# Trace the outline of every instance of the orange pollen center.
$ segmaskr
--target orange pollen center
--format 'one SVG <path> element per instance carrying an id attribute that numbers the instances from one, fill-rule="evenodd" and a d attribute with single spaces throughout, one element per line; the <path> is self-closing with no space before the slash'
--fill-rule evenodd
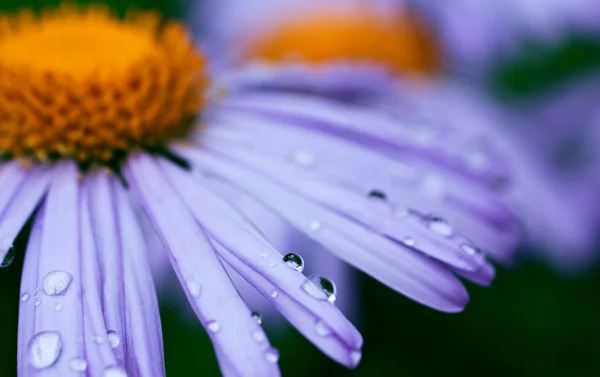
<path id="1" fill-rule="evenodd" d="M 106 163 L 134 149 L 159 146 L 184 134 L 191 125 L 193 119 L 204 103 L 204 93 L 208 84 L 203 57 L 197 52 L 183 27 L 175 23 L 162 24 L 159 16 L 149 13 L 132 14 L 123 20 L 115 17 L 104 7 L 82 8 L 63 7 L 37 16 L 29 12 L 23 12 L 15 16 L 0 16 L 0 157 L 33 159 L 40 161 L 68 158 L 74 159 L 81 163 Z"/>
<path id="2" fill-rule="evenodd" d="M 306 15 L 291 19 L 256 37 L 251 44 L 247 58 L 261 60 L 268 63 L 293 62 L 307 63 L 318 66 L 336 63 L 365 64 L 379 66 L 396 75 L 420 76 L 434 74 L 440 67 L 440 63 L 437 46 L 426 25 L 414 15 L 407 12 L 395 17 L 386 17 L 370 12 L 353 12 L 336 14 L 322 13 Z"/>

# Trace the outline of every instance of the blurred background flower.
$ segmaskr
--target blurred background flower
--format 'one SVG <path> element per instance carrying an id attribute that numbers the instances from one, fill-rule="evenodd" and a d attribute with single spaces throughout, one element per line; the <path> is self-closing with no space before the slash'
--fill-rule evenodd
<path id="1" fill-rule="evenodd" d="M 494 375 L 598 375 L 600 367 L 595 360 L 599 349 L 600 323 L 596 318 L 600 308 L 597 292 L 600 287 L 600 271 L 586 259 L 587 275 L 568 278 L 557 276 L 542 263 L 525 258 L 518 269 L 507 271 L 500 269 L 497 281 L 490 289 L 471 288 L 473 304 L 460 316 L 447 316 L 420 306 L 382 286 L 370 278 L 358 274 L 355 290 L 340 284 L 339 289 L 360 300 L 358 324 L 366 340 L 362 365 L 356 371 L 348 371 L 328 360 L 292 329 L 278 330 L 271 335 L 272 343 L 282 351 L 281 365 L 286 376 L 327 375 L 370 376 L 424 376 L 452 373 L 475 376 L 484 373 Z M 595 162 L 595 140 L 600 140 L 599 124 L 594 122 L 600 83 L 590 78 L 600 65 L 600 44 L 594 38 L 594 1 L 502 1 L 503 12 L 494 11 L 497 2 L 445 1 L 448 6 L 444 14 L 458 33 L 480 39 L 474 42 L 464 41 L 468 57 L 471 43 L 495 47 L 486 36 L 500 36 L 509 53 L 496 55 L 491 59 L 475 59 L 469 70 L 479 70 L 476 90 L 491 89 L 503 105 L 527 115 L 512 123 L 517 133 L 532 141 L 530 151 L 544 161 L 554 161 L 557 172 L 572 181 L 574 189 L 565 189 L 565 201 L 581 201 L 591 214 L 600 212 L 589 199 L 593 185 L 598 178 Z M 181 312 L 187 310 L 185 301 L 163 300 L 162 311 L 168 376 L 187 376 L 201 370 L 205 376 L 220 375 L 208 338 L 195 320 L 181 321 Z M 0 274 L 0 298 L 4 304 L 0 315 L 3 325 L 0 329 L 0 375 L 15 376 L 14 350 L 20 273 L 22 261 L 18 260 Z M 124 1 L 112 0 L 107 3 L 122 11 L 130 6 L 153 8 L 187 19 L 201 8 L 203 2 L 154 0 Z M 29 3 L 38 7 L 59 1 L 3 0 L 1 7 L 11 9 Z M 488 35 L 480 31 L 492 26 Z M 560 250 L 567 256 L 572 250 Z M 267 22 L 262 16 L 257 22 Z M 543 9 L 548 13 L 534 13 Z"/>

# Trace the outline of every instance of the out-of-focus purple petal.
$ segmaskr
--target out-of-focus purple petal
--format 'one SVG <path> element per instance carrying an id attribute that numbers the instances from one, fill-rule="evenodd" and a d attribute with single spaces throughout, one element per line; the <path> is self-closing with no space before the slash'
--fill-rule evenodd
<path id="1" fill-rule="evenodd" d="M 35 232 L 41 232 L 39 254 L 36 253 L 36 238 L 32 247 L 33 254 L 25 268 L 25 276 L 32 278 L 22 283 L 22 294 L 28 294 L 32 296 L 21 308 L 21 320 L 34 320 L 22 326 L 33 330 L 22 332 L 21 337 L 33 334 L 30 339 L 20 341 L 21 346 L 26 343 L 27 361 L 21 360 L 20 364 L 23 377 L 31 375 L 64 377 L 77 374 L 70 365 L 74 359 L 85 359 L 85 351 L 82 340 L 84 335 L 81 258 L 78 232 L 74 231 L 79 228 L 79 193 L 76 168 L 72 163 L 57 167 L 48 195 L 44 204 L 43 225 Z M 29 269 L 35 270 L 37 274 L 34 281 L 34 274 Z M 35 314 L 26 314 L 32 310 Z"/>
<path id="2" fill-rule="evenodd" d="M 11 201 L 21 184 L 25 179 L 27 175 L 27 171 L 17 162 L 12 162 L 8 163 L 5 163 L 0 166 L 0 216 Z"/>
<path id="3" fill-rule="evenodd" d="M 163 241 L 170 251 L 171 261 L 181 283 L 186 289 L 186 294 L 197 315 L 201 320 L 213 342 L 223 373 L 230 376 L 279 376 L 276 360 L 272 356 L 268 341 L 257 342 L 252 334 L 261 329 L 233 287 L 203 230 L 195 221 L 184 204 L 170 185 L 161 175 L 159 169 L 150 157 L 141 155 L 133 158 L 128 163 L 127 176 L 134 189 L 139 195 L 143 205 Z"/>
<path id="4" fill-rule="evenodd" d="M 260 199 L 263 204 L 268 206 L 292 223 L 296 227 L 328 248 L 342 259 L 416 301 L 443 311 L 453 312 L 462 310 L 468 300 L 468 294 L 458 279 L 435 262 L 408 248 L 393 242 L 360 225 L 337 214 L 329 211 L 245 169 L 241 169 L 223 159 L 215 158 L 201 150 L 183 149 L 180 151 L 202 170 L 206 170 L 233 183 Z"/>

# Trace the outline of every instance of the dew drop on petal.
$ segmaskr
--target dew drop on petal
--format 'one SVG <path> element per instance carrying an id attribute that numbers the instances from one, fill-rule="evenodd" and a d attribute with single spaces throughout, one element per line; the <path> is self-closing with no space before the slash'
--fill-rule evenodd
<path id="1" fill-rule="evenodd" d="M 325 277 L 314 275 L 310 277 L 303 283 L 302 288 L 306 293 L 315 298 L 320 299 L 325 299 L 330 302 L 334 303 L 336 299 L 336 287 L 333 281 Z"/>
<path id="2" fill-rule="evenodd" d="M 55 307 L 55 311 L 59 312 L 63 310 L 63 306 L 61 304 L 57 304 Z"/>
<path id="3" fill-rule="evenodd" d="M 30 294 L 28 293 L 23 293 L 21 296 L 20 300 L 23 302 L 27 302 L 30 298 Z"/>
<path id="4" fill-rule="evenodd" d="M 127 375 L 124 369 L 118 366 L 108 366 L 104 371 L 102 375 L 102 377 L 127 377 Z"/>
<path id="5" fill-rule="evenodd" d="M 11 245 L 6 249 L 5 253 L 6 253 L 1 263 L 0 264 L 0 268 L 5 268 L 10 266 L 14 260 L 16 255 L 15 248 Z M 0 249 L 0 254 L 5 250 L 1 249 Z"/>
<path id="6" fill-rule="evenodd" d="M 266 337 L 263 331 L 256 329 L 258 330 L 253 331 L 252 336 L 254 340 L 258 343 L 261 343 L 265 341 L 266 339 Z"/>
<path id="7" fill-rule="evenodd" d="M 221 326 L 219 322 L 215 321 L 208 321 L 206 325 L 207 329 L 213 333 L 217 333 L 221 328 Z"/>
<path id="8" fill-rule="evenodd" d="M 279 291 L 277 289 L 273 289 L 270 294 L 271 297 L 273 298 L 277 298 L 279 295 Z"/>
<path id="9" fill-rule="evenodd" d="M 277 265 L 273 262 L 271 262 L 267 265 L 271 268 L 273 268 Z"/>
<path id="10" fill-rule="evenodd" d="M 439 216 L 429 215 L 425 219 L 429 228 L 436 233 L 445 237 L 450 237 L 454 234 L 454 230 L 448 222 Z"/>
<path id="11" fill-rule="evenodd" d="M 49 273 L 44 277 L 42 285 L 43 290 L 45 294 L 49 296 L 53 296 L 64 295 L 72 281 L 72 276 L 64 271 L 54 271 Z"/>
<path id="12" fill-rule="evenodd" d="M 268 363 L 275 364 L 279 361 L 279 352 L 277 349 L 271 348 L 265 352 L 265 359 Z"/>
<path id="13" fill-rule="evenodd" d="M 320 221 L 316 220 L 312 221 L 311 221 L 309 225 L 309 229 L 314 232 L 315 232 L 319 231 L 322 227 L 322 225 Z"/>
<path id="14" fill-rule="evenodd" d="M 416 243 L 415 239 L 410 237 L 405 237 L 407 238 L 404 238 L 403 242 L 406 246 L 413 247 L 417 244 Z"/>
<path id="15" fill-rule="evenodd" d="M 252 311 L 252 316 L 260 326 L 262 323 L 262 318 L 259 312 L 254 311 L 253 313 Z"/>
<path id="16" fill-rule="evenodd" d="M 191 281 L 187 282 L 187 287 L 189 292 L 191 296 L 195 298 L 199 298 L 201 295 L 202 291 L 202 287 L 198 282 L 194 281 Z"/>
<path id="17" fill-rule="evenodd" d="M 466 253 L 471 256 L 475 256 L 481 253 L 480 252 L 478 249 L 471 245 L 467 244 L 463 244 L 459 247 Z"/>
<path id="18" fill-rule="evenodd" d="M 306 167 L 310 167 L 315 165 L 316 161 L 316 156 L 312 153 L 310 151 L 304 150 L 298 150 L 293 153 L 292 158 L 293 163 L 299 166 Z"/>
<path id="19" fill-rule="evenodd" d="M 69 365 L 71 370 L 76 371 L 82 372 L 87 370 L 88 364 L 86 360 L 79 358 L 75 358 L 70 361 Z"/>
<path id="20" fill-rule="evenodd" d="M 62 342 L 60 334 L 57 332 L 41 332 L 33 336 L 31 340 L 29 341 L 27 350 L 30 363 L 35 369 L 45 369 L 55 364 L 59 357 L 62 351 Z"/>
<path id="21" fill-rule="evenodd" d="M 41 301 L 37 300 L 36 300 L 34 304 L 37 308 L 38 307 L 41 305 Z"/>
<path id="22" fill-rule="evenodd" d="M 357 365 L 360 363 L 362 356 L 362 352 L 358 350 L 353 350 L 350 355 L 353 365 Z"/>
<path id="23" fill-rule="evenodd" d="M 375 189 L 371 191 L 370 191 L 368 195 L 371 198 L 380 200 L 385 201 L 387 200 L 387 196 L 384 192 L 380 190 Z"/>
<path id="24" fill-rule="evenodd" d="M 332 329 L 323 321 L 322 320 L 318 320 L 315 327 L 315 330 L 318 335 L 323 336 L 323 337 L 328 336 L 332 333 Z"/>
<path id="25" fill-rule="evenodd" d="M 294 253 L 287 253 L 283 258 L 284 263 L 289 267 L 298 271 L 299 272 L 303 272 L 304 268 L 304 262 L 303 258 L 299 255 Z"/>
<path id="26" fill-rule="evenodd" d="M 117 332 L 112 330 L 111 330 L 107 332 L 107 337 L 112 348 L 114 348 L 118 347 L 121 341 L 121 339 Z"/>

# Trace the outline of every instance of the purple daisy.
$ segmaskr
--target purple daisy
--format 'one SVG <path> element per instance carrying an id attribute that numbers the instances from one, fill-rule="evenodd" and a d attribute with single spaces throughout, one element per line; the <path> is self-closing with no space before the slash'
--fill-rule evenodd
<path id="1" fill-rule="evenodd" d="M 228 376 L 279 376 L 278 351 L 271 346 L 262 327 L 233 286 L 224 264 L 242 276 L 312 343 L 335 361 L 354 368 L 361 359 L 362 336 L 334 304 L 337 292 L 334 281 L 319 275 L 305 277 L 303 257 L 293 252 L 276 250 L 252 222 L 252 213 L 227 198 L 238 197 L 273 213 L 341 259 L 415 301 L 441 311 L 458 313 L 468 303 L 468 294 L 459 277 L 487 286 L 494 277 L 494 269 L 474 243 L 433 212 L 431 197 L 443 181 L 445 199 L 438 207 L 453 217 L 465 234 L 480 238 L 498 259 L 506 258 L 507 241 L 503 239 L 513 220 L 492 186 L 504 174 L 499 160 L 482 169 L 473 170 L 453 141 L 461 135 L 435 135 L 432 142 L 422 143 L 422 128 L 400 127 L 377 109 L 358 109 L 329 100 L 299 95 L 234 94 L 231 98 L 207 100 L 208 80 L 204 58 L 195 50 L 183 27 L 150 14 L 133 14 L 120 21 L 105 9 L 63 7 L 38 17 L 26 12 L 0 19 L 0 260 L 10 254 L 13 241 L 30 218 L 33 224 L 24 263 L 20 302 L 18 369 L 19 376 L 164 376 L 162 336 L 156 295 L 148 259 L 148 238 L 137 210 L 141 207 L 165 249 L 192 308 L 212 340 L 222 373 Z M 487 228 L 486 239 L 477 233 Z"/>

